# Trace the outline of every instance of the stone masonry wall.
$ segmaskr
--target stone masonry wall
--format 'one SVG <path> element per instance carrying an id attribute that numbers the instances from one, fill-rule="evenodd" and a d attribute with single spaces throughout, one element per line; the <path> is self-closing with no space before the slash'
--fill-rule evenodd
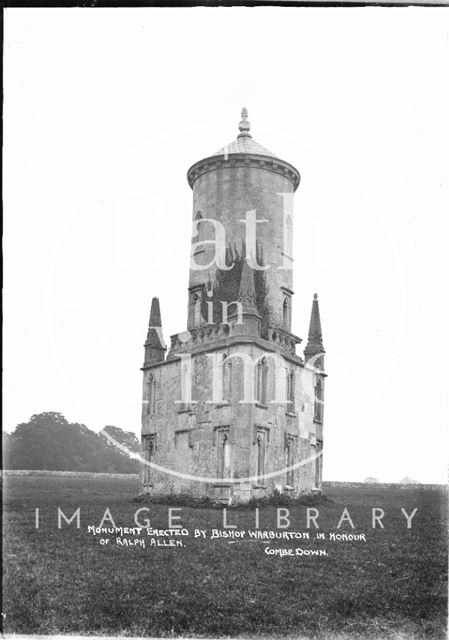
<path id="1" fill-rule="evenodd" d="M 175 474 L 150 469 L 148 482 L 143 490 L 153 494 L 184 493 L 199 497 L 207 495 L 213 498 L 240 501 L 271 494 L 275 489 L 295 495 L 315 487 L 315 461 L 295 469 L 293 489 L 287 489 L 287 472 L 259 481 L 254 477 L 257 473 L 257 434 L 261 432 L 265 439 L 265 473 L 278 472 L 286 467 L 286 443 L 289 436 L 294 443 L 294 463 L 307 459 L 313 451 L 312 445 L 321 437 L 320 426 L 314 423 L 314 373 L 296 362 L 282 358 L 285 375 L 292 369 L 295 373 L 295 411 L 287 410 L 287 405 L 270 402 L 275 396 L 275 368 L 268 357 L 267 396 L 265 405 L 241 403 L 244 384 L 244 367 L 236 353 L 244 353 L 255 359 L 267 354 L 258 344 L 233 344 L 218 351 L 221 357 L 231 355 L 232 366 L 230 396 L 230 403 L 212 404 L 212 359 L 205 353 L 193 356 L 192 377 L 192 398 L 198 404 L 184 405 L 174 402 L 181 399 L 181 363 L 180 359 L 170 360 L 144 371 L 143 398 L 148 401 L 149 386 L 147 380 L 150 374 L 154 377 L 156 398 L 154 415 L 148 415 L 150 405 L 144 402 L 142 412 L 142 436 L 155 435 L 155 448 L 152 461 Z M 240 483 L 218 482 L 218 434 L 229 433 L 230 445 L 230 478 L 242 478 Z M 203 482 L 175 475 L 182 474 L 204 478 Z"/>
<path id="2" fill-rule="evenodd" d="M 240 252 L 245 241 L 246 225 L 240 221 L 245 219 L 246 211 L 256 210 L 256 219 L 266 221 L 256 224 L 256 239 L 266 268 L 267 287 L 269 292 L 270 322 L 274 325 L 282 326 L 282 307 L 284 297 L 282 287 L 292 290 L 292 269 L 283 269 L 286 250 L 284 243 L 284 198 L 279 194 L 286 193 L 293 194 L 293 185 L 287 177 L 262 168 L 225 166 L 200 176 L 195 182 L 193 188 L 193 208 L 192 219 L 199 215 L 219 221 L 224 226 L 226 234 L 226 246 L 234 247 Z M 206 269 L 190 270 L 189 289 L 214 281 L 216 265 Z M 213 260 L 215 249 L 213 245 L 204 245 L 195 256 L 195 263 L 206 266 Z M 199 228 L 200 237 L 204 240 L 214 240 L 216 236 L 211 223 L 200 223 Z M 189 307 L 189 329 L 193 324 L 193 314 L 191 301 Z M 284 263 L 292 266 L 292 262 L 288 260 Z"/>

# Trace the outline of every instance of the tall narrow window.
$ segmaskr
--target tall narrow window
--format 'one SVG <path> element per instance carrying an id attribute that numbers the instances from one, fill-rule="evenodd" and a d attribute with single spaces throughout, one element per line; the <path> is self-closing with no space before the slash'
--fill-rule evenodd
<path id="1" fill-rule="evenodd" d="M 180 413 L 191 409 L 193 401 L 192 393 L 196 388 L 196 386 L 192 384 L 193 380 L 192 367 L 192 359 L 187 357 L 187 360 L 182 359 L 180 365 L 181 369 L 180 374 L 180 398 L 175 403 Z"/>
<path id="2" fill-rule="evenodd" d="M 294 487 L 294 475 L 295 469 L 291 467 L 293 467 L 295 463 L 295 437 L 287 437 L 286 448 L 286 457 L 287 473 L 286 484 L 290 487 Z"/>
<path id="3" fill-rule="evenodd" d="M 201 325 L 201 299 L 199 294 L 195 293 L 192 298 L 193 302 L 193 310 L 194 322 L 194 326 L 197 327 Z"/>
<path id="4" fill-rule="evenodd" d="M 294 371 L 288 371 L 287 374 L 287 412 L 291 413 L 295 413 L 295 376 Z"/>
<path id="5" fill-rule="evenodd" d="M 310 449 L 311 469 L 312 469 L 314 486 L 316 487 L 316 463 L 317 465 L 316 456 L 316 446 L 314 445 L 310 445 Z"/>
<path id="6" fill-rule="evenodd" d="M 230 450 L 229 433 L 221 431 L 218 435 L 218 475 L 220 479 L 226 479 L 230 477 Z"/>
<path id="7" fill-rule="evenodd" d="M 315 461 L 315 487 L 319 489 L 321 485 L 322 469 L 322 442 L 318 440 L 316 444 L 315 451 L 317 457 Z"/>
<path id="8" fill-rule="evenodd" d="M 257 364 L 256 387 L 256 401 L 261 404 L 267 404 L 267 393 L 268 371 L 268 367 L 267 362 L 265 357 Z"/>
<path id="9" fill-rule="evenodd" d="M 204 224 L 200 221 L 202 221 L 203 217 L 199 211 L 195 216 L 194 229 L 195 233 L 194 237 L 196 240 L 197 247 L 195 251 L 195 255 L 204 251 L 204 246 L 199 245 L 204 239 Z"/>
<path id="10" fill-rule="evenodd" d="M 265 468 L 265 438 L 263 433 L 259 432 L 257 436 L 256 445 L 257 443 L 257 477 L 258 483 L 262 484 L 264 480 Z"/>
<path id="11" fill-rule="evenodd" d="M 223 354 L 222 375 L 223 402 L 227 403 L 231 402 L 232 396 L 232 362 L 230 361 L 226 362 L 227 354 Z"/>
<path id="12" fill-rule="evenodd" d="M 291 329 L 291 320 L 290 303 L 291 303 L 290 299 L 287 295 L 284 299 L 283 306 L 283 327 L 285 331 L 290 331 Z"/>
<path id="13" fill-rule="evenodd" d="M 202 216 L 200 211 L 199 210 L 195 216 L 195 221 L 197 221 L 197 225 L 196 228 L 198 235 L 199 233 L 200 235 L 202 226 L 198 221 L 202 220 L 203 216 Z"/>
<path id="14" fill-rule="evenodd" d="M 256 381 L 256 400 L 257 402 L 261 402 L 262 392 L 262 364 L 260 361 L 257 366 Z"/>
<path id="15" fill-rule="evenodd" d="M 147 381 L 148 388 L 147 395 L 147 415 L 154 415 L 156 406 L 156 381 L 153 374 L 149 374 Z"/>
<path id="16" fill-rule="evenodd" d="M 144 455 L 144 459 L 146 463 L 150 463 L 152 462 L 155 450 L 155 436 L 143 436 Z M 151 472 L 152 470 L 149 464 L 144 464 L 144 483 L 148 484 L 151 479 Z"/>
<path id="17" fill-rule="evenodd" d="M 314 416 L 314 421 L 320 423 L 322 422 L 323 412 L 323 406 L 322 402 L 323 396 L 323 385 L 321 377 L 317 377 L 315 388 Z"/>

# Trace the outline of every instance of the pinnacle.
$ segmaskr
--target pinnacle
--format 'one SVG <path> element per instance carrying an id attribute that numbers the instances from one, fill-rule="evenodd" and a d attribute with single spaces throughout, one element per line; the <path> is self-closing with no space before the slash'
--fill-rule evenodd
<path id="1" fill-rule="evenodd" d="M 244 313 L 253 313 L 259 315 L 256 304 L 256 295 L 253 269 L 248 265 L 247 258 L 243 262 L 240 284 L 239 291 L 239 300 L 242 305 Z"/>
<path id="2" fill-rule="evenodd" d="M 322 333 L 318 300 L 318 296 L 315 292 L 313 300 L 309 327 L 308 340 L 304 353 L 307 356 L 315 355 L 320 353 L 324 353 L 324 349 L 322 337 Z"/>
<path id="3" fill-rule="evenodd" d="M 149 327 L 162 327 L 159 300 L 157 297 L 153 297 L 151 307 L 150 318 L 149 323 Z"/>
<path id="4" fill-rule="evenodd" d="M 165 349 L 164 341 L 162 331 L 162 326 L 159 299 L 155 296 L 152 300 L 149 324 L 147 336 L 146 345 L 155 348 Z"/>

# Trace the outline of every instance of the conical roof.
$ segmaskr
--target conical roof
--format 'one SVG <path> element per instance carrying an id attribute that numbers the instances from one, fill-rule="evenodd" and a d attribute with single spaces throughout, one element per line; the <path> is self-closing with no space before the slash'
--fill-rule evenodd
<path id="1" fill-rule="evenodd" d="M 246 163 L 249 161 L 256 162 L 258 166 L 262 165 L 266 169 L 285 176 L 293 183 L 294 190 L 296 190 L 300 181 L 300 175 L 298 171 L 294 166 L 280 158 L 275 154 L 254 140 L 250 132 L 251 126 L 248 120 L 248 111 L 243 107 L 239 127 L 239 133 L 236 139 L 213 154 L 197 162 L 188 169 L 187 177 L 189 184 L 192 188 L 195 181 L 198 177 L 223 165 L 228 160 L 229 156 L 233 156 L 234 163 Z"/>
<path id="2" fill-rule="evenodd" d="M 229 144 L 217 151 L 213 156 L 219 156 L 233 154 L 241 154 L 241 153 L 267 156 L 277 158 L 277 156 L 254 140 L 250 133 L 250 123 L 248 120 L 248 113 L 246 108 L 243 108 L 241 115 L 242 118 L 239 124 L 239 128 L 240 132 L 236 139 Z"/>
<path id="3" fill-rule="evenodd" d="M 244 153 L 249 154 L 266 156 L 274 158 L 278 158 L 276 155 L 251 138 L 245 138 L 240 139 L 238 138 L 212 155 L 214 156 L 218 156 Z"/>

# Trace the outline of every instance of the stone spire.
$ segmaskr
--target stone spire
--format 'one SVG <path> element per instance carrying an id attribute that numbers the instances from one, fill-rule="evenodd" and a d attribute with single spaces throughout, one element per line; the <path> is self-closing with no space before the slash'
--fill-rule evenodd
<path id="1" fill-rule="evenodd" d="M 248 114 L 247 109 L 243 106 L 241 113 L 241 118 L 242 118 L 239 124 L 239 128 L 240 132 L 237 137 L 240 138 L 244 137 L 248 137 L 251 138 L 250 129 L 251 126 L 249 121 L 248 120 Z"/>
<path id="2" fill-rule="evenodd" d="M 306 361 L 312 357 L 320 353 L 324 354 L 325 352 L 323 344 L 321 324 L 318 300 L 318 296 L 315 292 L 313 301 L 309 327 L 308 340 L 304 353 Z M 319 367 L 323 367 L 323 358 L 318 358 L 315 362 L 315 366 Z"/>
<path id="3" fill-rule="evenodd" d="M 162 327 L 160 308 L 159 301 L 158 297 L 153 297 L 151 307 L 150 318 L 149 323 L 149 327 Z"/>
<path id="4" fill-rule="evenodd" d="M 144 366 L 165 360 L 165 351 L 166 349 L 163 337 L 162 330 L 161 316 L 159 302 L 159 298 L 155 297 L 152 300 L 149 324 L 146 342 L 145 343 L 145 359 Z"/>
<path id="5" fill-rule="evenodd" d="M 240 305 L 241 312 L 236 311 L 229 317 L 235 321 L 234 330 L 236 335 L 255 336 L 260 337 L 261 318 L 257 309 L 256 300 L 254 273 L 253 269 L 249 266 L 245 258 L 243 262 L 239 290 L 238 301 Z"/>

